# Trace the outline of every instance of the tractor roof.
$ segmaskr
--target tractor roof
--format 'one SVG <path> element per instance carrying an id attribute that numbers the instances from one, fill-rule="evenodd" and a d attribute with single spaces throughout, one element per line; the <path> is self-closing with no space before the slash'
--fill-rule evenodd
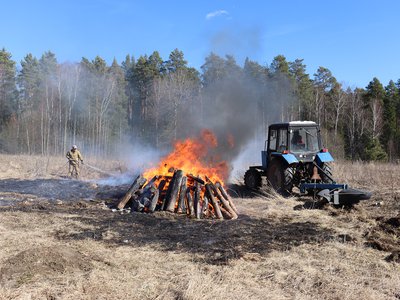
<path id="1" fill-rule="evenodd" d="M 317 123 L 316 123 L 312 121 L 290 121 L 292 122 L 279 123 L 271 124 L 270 127 L 278 128 L 281 127 L 304 126 L 317 126 Z"/>
<path id="2" fill-rule="evenodd" d="M 315 122 L 311 121 L 291 121 L 290 123 L 289 121 L 289 126 L 307 126 L 318 125 Z"/>

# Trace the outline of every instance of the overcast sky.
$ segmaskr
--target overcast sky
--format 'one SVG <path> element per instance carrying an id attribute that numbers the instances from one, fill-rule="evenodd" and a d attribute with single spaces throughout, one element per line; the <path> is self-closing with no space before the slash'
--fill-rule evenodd
<path id="1" fill-rule="evenodd" d="M 97 54 L 110 63 L 114 57 L 120 62 L 129 54 L 137 58 L 141 55 L 150 54 L 155 50 L 159 51 L 163 59 L 167 60 L 170 52 L 176 48 L 182 50 L 190 65 L 199 69 L 207 55 L 212 51 L 220 55 L 233 54 L 241 66 L 246 56 L 264 65 L 269 64 L 276 55 L 283 54 L 290 61 L 303 58 L 311 77 L 319 66 L 327 67 L 339 81 L 351 87 L 364 87 L 376 76 L 385 86 L 391 79 L 397 81 L 400 77 L 400 40 L 399 36 L 400 20 L 400 1 L 389 0 L 371 1 L 367 0 L 345 1 L 275 1 L 213 0 L 181 1 L 75 0 L 61 1 L 57 0 L 13 1 L 0 0 L 0 46 L 10 52 L 18 64 L 28 52 L 38 57 L 48 50 L 54 52 L 59 62 L 79 62 L 82 56 L 92 60 Z"/>

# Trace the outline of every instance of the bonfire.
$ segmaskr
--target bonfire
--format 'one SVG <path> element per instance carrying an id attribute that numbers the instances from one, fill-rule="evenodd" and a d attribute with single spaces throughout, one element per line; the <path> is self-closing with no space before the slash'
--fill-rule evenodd
<path id="1" fill-rule="evenodd" d="M 150 212 L 160 210 L 187 215 L 198 219 L 202 218 L 237 219 L 237 210 L 231 198 L 224 188 L 224 182 L 228 176 L 228 164 L 210 153 L 218 146 L 217 137 L 209 130 L 203 130 L 198 138 L 175 142 L 173 151 L 161 160 L 157 166 L 149 169 L 135 179 L 128 191 L 118 204 L 118 208 L 123 209 L 129 202 L 133 211 Z"/>

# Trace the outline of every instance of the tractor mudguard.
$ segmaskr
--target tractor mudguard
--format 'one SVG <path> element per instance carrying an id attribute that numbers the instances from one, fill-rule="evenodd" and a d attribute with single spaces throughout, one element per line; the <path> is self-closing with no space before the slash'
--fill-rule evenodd
<path id="1" fill-rule="evenodd" d="M 272 155 L 272 156 L 277 157 L 282 157 L 289 165 L 293 163 L 298 163 L 298 161 L 296 157 L 292 154 L 288 153 L 289 154 L 285 154 L 277 152 L 273 152 Z"/>
<path id="2" fill-rule="evenodd" d="M 334 161 L 333 157 L 332 156 L 329 152 L 320 152 L 316 154 L 316 158 L 315 159 L 316 161 L 319 166 L 323 163 L 325 163 Z"/>
<path id="3" fill-rule="evenodd" d="M 268 166 L 268 155 L 267 151 L 261 151 L 262 161 L 262 166 L 264 170 L 266 170 Z"/>

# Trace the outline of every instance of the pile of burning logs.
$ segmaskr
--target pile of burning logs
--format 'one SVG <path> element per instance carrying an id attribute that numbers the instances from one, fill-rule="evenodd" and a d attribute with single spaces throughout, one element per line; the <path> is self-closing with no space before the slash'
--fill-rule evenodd
<path id="1" fill-rule="evenodd" d="M 185 175 L 182 170 L 175 170 L 172 176 L 154 176 L 149 182 L 140 174 L 134 181 L 125 195 L 119 200 L 118 209 L 122 209 L 131 203 L 131 210 L 141 212 L 166 211 L 181 214 L 185 214 L 193 218 L 199 219 L 206 218 L 229 219 L 235 219 L 238 217 L 236 208 L 231 198 L 227 193 L 222 184 L 218 182 L 214 183 L 206 176 L 206 181 L 198 177 L 189 174 Z"/>

